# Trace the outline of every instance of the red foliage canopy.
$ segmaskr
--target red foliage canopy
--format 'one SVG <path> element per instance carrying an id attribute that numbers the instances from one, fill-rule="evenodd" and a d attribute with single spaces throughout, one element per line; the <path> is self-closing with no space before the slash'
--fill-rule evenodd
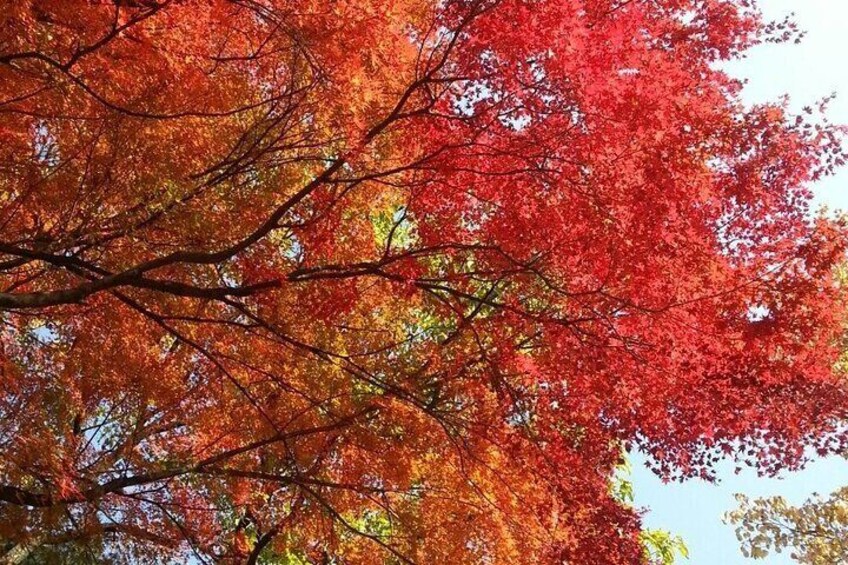
<path id="1" fill-rule="evenodd" d="M 807 182 L 842 161 L 837 129 L 788 118 L 780 105 L 743 108 L 738 85 L 716 67 L 758 41 L 791 37 L 791 24 L 764 25 L 749 0 L 134 0 L 5 1 L 0 14 L 0 528 L 9 560 L 70 558 L 160 562 L 173 559 L 298 563 L 641 563 L 639 515 L 610 492 L 610 480 L 624 449 L 643 449 L 665 476 L 706 476 L 716 459 L 729 454 L 769 472 L 802 464 L 806 447 L 828 451 L 841 445 L 847 390 L 833 370 L 843 324 L 832 268 L 844 254 L 845 229 L 834 221 L 809 219 Z"/>

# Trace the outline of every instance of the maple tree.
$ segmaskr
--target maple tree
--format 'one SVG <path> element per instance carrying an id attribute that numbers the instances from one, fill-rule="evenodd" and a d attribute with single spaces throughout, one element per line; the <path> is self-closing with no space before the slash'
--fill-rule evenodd
<path id="1" fill-rule="evenodd" d="M 801 504 L 795 506 L 782 496 L 772 496 L 752 499 L 744 494 L 735 495 L 740 506 L 724 515 L 725 522 L 735 526 L 736 536 L 740 543 L 743 555 L 756 559 L 766 559 L 773 552 L 782 553 L 788 549 L 793 560 L 803 564 L 824 565 L 848 561 L 848 486 L 843 486 L 825 497 L 815 492 Z M 843 376 L 848 375 L 848 348 L 843 337 L 843 350 L 835 364 L 834 370 Z M 848 268 L 843 264 L 834 269 L 838 284 L 844 287 L 848 281 Z"/>
<path id="2" fill-rule="evenodd" d="M 665 477 L 709 476 L 712 463 L 730 455 L 767 473 L 804 464 L 806 449 L 845 449 L 846 385 L 832 369 L 844 320 L 832 271 L 846 248 L 843 223 L 809 216 L 809 181 L 841 164 L 840 130 L 818 120 L 789 117 L 781 104 L 744 108 L 739 85 L 716 67 L 758 42 L 794 38 L 792 23 L 765 24 L 749 0 L 339 0 L 334 2 L 271 0 L 8 0 L 0 11 L 0 437 L 0 533 L 6 562 L 40 562 L 455 563 L 646 563 L 638 512 L 615 496 L 610 483 L 625 449 L 642 449 Z"/>

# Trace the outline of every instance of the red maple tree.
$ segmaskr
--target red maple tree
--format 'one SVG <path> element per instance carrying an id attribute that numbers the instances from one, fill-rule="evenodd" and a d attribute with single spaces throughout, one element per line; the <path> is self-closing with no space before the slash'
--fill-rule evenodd
<path id="1" fill-rule="evenodd" d="M 771 472 L 803 464 L 807 447 L 826 452 L 844 445 L 846 383 L 832 370 L 844 321 L 832 270 L 845 251 L 843 224 L 809 215 L 809 181 L 842 163 L 838 127 L 788 116 L 781 104 L 744 108 L 739 85 L 717 67 L 757 42 L 793 38 L 792 24 L 766 25 L 749 0 L 203 0 L 8 0 L 0 11 L 0 536 L 6 562 L 451 563 L 643 563 L 639 514 L 611 493 L 610 482 L 624 450 L 642 449 L 665 477 L 709 476 L 712 463 L 728 455 Z"/>

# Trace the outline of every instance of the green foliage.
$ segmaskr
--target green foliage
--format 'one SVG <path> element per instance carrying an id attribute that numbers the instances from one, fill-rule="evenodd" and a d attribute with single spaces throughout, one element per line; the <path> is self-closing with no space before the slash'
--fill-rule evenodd
<path id="1" fill-rule="evenodd" d="M 640 540 L 644 548 L 646 560 L 650 563 L 660 565 L 671 565 L 676 562 L 678 555 L 686 559 L 689 557 L 688 549 L 682 538 L 667 531 L 662 529 L 645 529 L 640 536 Z"/>
<path id="2" fill-rule="evenodd" d="M 288 550 L 282 553 L 275 553 L 266 549 L 258 561 L 262 565 L 309 565 L 309 561 L 306 556 L 302 555 L 301 553 Z"/>
<path id="3" fill-rule="evenodd" d="M 662 529 L 644 529 L 640 535 L 640 542 L 643 547 L 645 561 L 653 565 L 673 565 L 676 561 L 678 556 L 688 559 L 689 555 L 687 546 L 681 537 Z M 630 477 L 632 473 L 632 466 L 625 457 L 618 467 L 611 482 L 611 492 L 615 499 L 626 505 L 632 505 L 634 501 L 634 488 Z"/>
<path id="4" fill-rule="evenodd" d="M 385 512 L 379 512 L 375 510 L 367 510 L 362 513 L 361 517 L 350 521 L 351 524 L 355 529 L 368 535 L 380 538 L 388 538 L 392 533 L 392 527 L 387 515 Z"/>
<path id="5" fill-rule="evenodd" d="M 405 207 L 398 207 L 393 210 L 384 210 L 371 216 L 371 222 L 373 226 L 375 242 L 380 249 L 407 249 L 417 241 L 416 226 Z"/>
<path id="6" fill-rule="evenodd" d="M 634 491 L 632 481 L 628 480 L 632 472 L 632 467 L 628 460 L 624 459 L 622 463 L 618 466 L 615 474 L 611 482 L 611 491 L 616 500 L 631 506 L 634 501 Z"/>

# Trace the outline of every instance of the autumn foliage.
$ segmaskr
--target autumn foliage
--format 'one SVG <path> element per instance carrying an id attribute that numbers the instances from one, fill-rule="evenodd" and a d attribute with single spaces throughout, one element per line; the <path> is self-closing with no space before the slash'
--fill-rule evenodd
<path id="1" fill-rule="evenodd" d="M 742 545 L 741 550 L 744 555 L 757 559 L 763 559 L 774 553 L 788 553 L 795 562 L 805 565 L 829 565 L 848 561 L 848 487 L 842 487 L 827 497 L 816 494 L 799 506 L 793 506 L 785 498 L 778 496 L 753 500 L 744 495 L 736 495 L 741 507 L 725 515 L 725 521 L 736 526 L 736 536 Z"/>
<path id="2" fill-rule="evenodd" d="M 644 563 L 639 514 L 614 494 L 610 480 L 625 450 L 642 449 L 665 477 L 707 476 L 719 457 L 733 457 L 769 472 L 803 464 L 806 449 L 843 449 L 846 389 L 833 370 L 844 320 L 832 271 L 846 247 L 843 225 L 810 215 L 808 182 L 842 162 L 837 130 L 814 117 L 791 118 L 780 104 L 746 109 L 739 101 L 740 84 L 719 71 L 719 64 L 758 42 L 793 38 L 791 23 L 765 24 L 749 0 L 23 0 L 3 0 L 0 16 L 0 535 L 6 562 L 489 563 Z"/>

